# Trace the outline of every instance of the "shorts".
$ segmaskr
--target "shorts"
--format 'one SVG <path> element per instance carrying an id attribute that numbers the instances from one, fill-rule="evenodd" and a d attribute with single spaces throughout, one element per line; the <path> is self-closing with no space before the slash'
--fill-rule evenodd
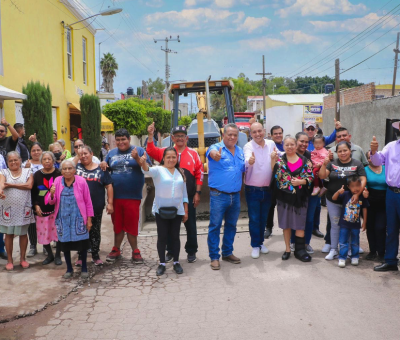
<path id="1" fill-rule="evenodd" d="M 114 233 L 117 234 L 121 233 L 123 231 L 130 234 L 134 236 L 138 235 L 139 224 L 139 220 L 140 208 L 141 200 L 129 199 L 114 199 L 113 204 L 114 208 L 114 212 L 111 216 L 114 228 Z"/>
<path id="2" fill-rule="evenodd" d="M 27 235 L 29 226 L 29 224 L 25 225 L 19 226 L 1 226 L 0 224 L 0 233 L 11 235 L 20 236 Z"/>

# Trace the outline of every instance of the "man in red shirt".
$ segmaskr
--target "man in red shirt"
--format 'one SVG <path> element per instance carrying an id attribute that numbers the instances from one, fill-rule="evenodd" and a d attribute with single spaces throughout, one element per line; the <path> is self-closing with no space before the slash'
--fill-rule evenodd
<path id="1" fill-rule="evenodd" d="M 196 254 L 198 249 L 197 238 L 196 215 L 196 208 L 200 201 L 201 189 L 203 182 L 203 165 L 197 152 L 187 146 L 188 137 L 187 134 L 187 128 L 184 126 L 178 126 L 172 129 L 171 138 L 179 155 L 179 163 L 185 174 L 189 204 L 188 219 L 185 223 L 187 234 L 187 241 L 185 245 L 185 249 L 187 253 L 187 259 L 190 264 L 196 261 Z M 158 162 L 162 161 L 164 150 L 166 148 L 159 148 L 154 145 L 153 138 L 155 129 L 154 122 L 148 127 L 148 138 L 146 151 L 148 155 Z M 173 257 L 169 250 L 169 243 L 168 241 L 166 258 L 166 262 L 170 262 Z"/>

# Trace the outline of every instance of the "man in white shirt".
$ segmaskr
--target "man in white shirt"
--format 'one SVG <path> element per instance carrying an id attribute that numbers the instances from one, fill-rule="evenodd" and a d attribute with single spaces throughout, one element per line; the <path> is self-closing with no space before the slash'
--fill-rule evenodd
<path id="1" fill-rule="evenodd" d="M 249 229 L 251 240 L 251 247 L 253 248 L 251 256 L 258 259 L 260 252 L 266 254 L 270 252 L 264 244 L 264 231 L 268 216 L 271 204 L 271 194 L 269 188 L 272 174 L 271 163 L 271 153 L 275 150 L 276 146 L 272 140 L 265 139 L 265 132 L 262 125 L 258 122 L 251 124 L 250 131 L 252 140 L 244 146 L 245 165 L 246 169 L 245 176 L 245 194 L 248 207 L 249 221 Z"/>

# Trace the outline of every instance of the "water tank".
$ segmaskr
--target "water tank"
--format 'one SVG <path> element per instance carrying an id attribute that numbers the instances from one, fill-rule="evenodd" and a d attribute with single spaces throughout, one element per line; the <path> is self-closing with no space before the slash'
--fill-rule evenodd
<path id="1" fill-rule="evenodd" d="M 127 90 L 127 95 L 134 95 L 134 92 L 132 87 L 128 87 Z"/>
<path id="2" fill-rule="evenodd" d="M 332 84 L 326 84 L 325 87 L 325 94 L 329 94 L 333 92 L 334 90 L 334 85 Z"/>

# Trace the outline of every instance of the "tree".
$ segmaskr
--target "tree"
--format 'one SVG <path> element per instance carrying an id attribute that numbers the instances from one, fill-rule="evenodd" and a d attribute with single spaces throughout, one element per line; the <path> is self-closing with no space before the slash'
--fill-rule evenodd
<path id="1" fill-rule="evenodd" d="M 94 155 L 99 155 L 101 151 L 101 111 L 99 98 L 95 95 L 84 94 L 80 99 L 81 115 L 82 136 L 86 144 L 92 148 Z"/>
<path id="2" fill-rule="evenodd" d="M 137 87 L 137 95 L 140 96 L 141 96 L 141 87 Z"/>
<path id="3" fill-rule="evenodd" d="M 107 54 L 103 54 L 103 57 L 100 62 L 101 73 L 102 71 L 103 82 L 102 86 L 105 92 L 112 93 L 114 93 L 113 85 L 114 79 L 116 76 L 116 72 L 118 69 L 118 65 L 115 58 L 113 54 L 109 53 L 105 53 Z"/>
<path id="4" fill-rule="evenodd" d="M 147 82 L 147 86 L 149 95 L 157 95 L 155 94 L 161 95 L 164 93 L 165 89 L 165 84 L 162 78 L 156 77 L 158 78 L 153 81 L 150 77 L 149 80 Z"/>
<path id="5" fill-rule="evenodd" d="M 163 134 L 164 133 L 169 133 L 171 132 L 172 114 L 170 111 L 164 110 L 163 111 L 164 118 L 163 121 L 163 125 L 159 132 Z"/>
<path id="6" fill-rule="evenodd" d="M 24 120 L 24 124 L 26 132 L 25 142 L 29 145 L 32 143 L 27 139 L 36 132 L 37 140 L 38 140 L 47 151 L 49 144 L 53 143 L 52 109 L 52 97 L 49 85 L 46 87 L 38 82 L 30 81 L 22 90 L 23 93 L 27 95 L 27 99 L 23 101 L 22 113 Z"/>
<path id="7" fill-rule="evenodd" d="M 188 128 L 192 121 L 192 118 L 189 116 L 184 116 L 179 119 L 178 124 L 179 125 L 186 126 L 184 127 Z"/>

